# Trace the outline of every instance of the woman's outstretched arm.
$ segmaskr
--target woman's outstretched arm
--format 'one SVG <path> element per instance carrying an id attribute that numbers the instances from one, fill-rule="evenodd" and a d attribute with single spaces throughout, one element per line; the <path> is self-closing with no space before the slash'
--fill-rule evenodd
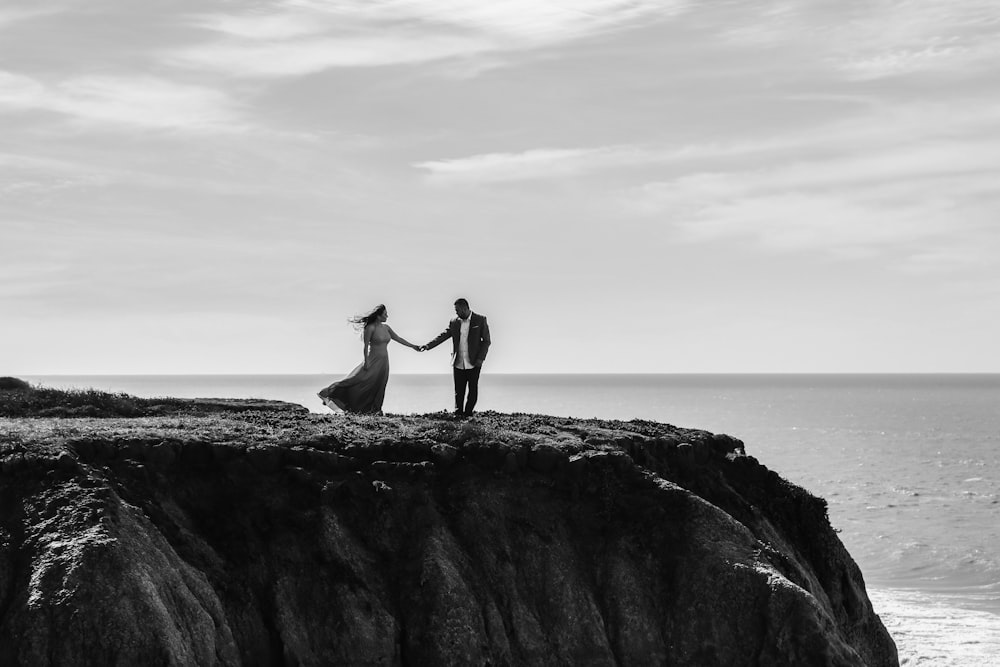
<path id="1" fill-rule="evenodd" d="M 413 344 L 399 336 L 394 332 L 392 328 L 386 325 L 392 339 L 397 342 L 410 348 L 419 350 L 419 346 Z"/>

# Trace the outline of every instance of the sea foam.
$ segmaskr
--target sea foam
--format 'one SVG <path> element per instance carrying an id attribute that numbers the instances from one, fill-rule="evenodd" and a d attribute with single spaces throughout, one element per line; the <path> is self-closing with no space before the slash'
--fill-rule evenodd
<path id="1" fill-rule="evenodd" d="M 875 609 L 896 643 L 901 667 L 996 667 L 1000 662 L 1000 616 L 989 612 L 950 606 L 942 598 L 917 591 L 894 589 L 869 589 L 868 593 Z"/>

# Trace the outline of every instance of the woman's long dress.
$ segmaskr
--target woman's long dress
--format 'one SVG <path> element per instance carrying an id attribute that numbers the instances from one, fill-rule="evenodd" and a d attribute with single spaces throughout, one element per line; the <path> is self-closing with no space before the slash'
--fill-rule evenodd
<path id="1" fill-rule="evenodd" d="M 386 326 L 377 326 L 372 333 L 368 357 L 368 368 L 364 369 L 364 363 L 351 371 L 347 376 L 323 389 L 317 394 L 331 410 L 335 406 L 346 412 L 369 414 L 381 414 L 389 371 L 389 363 L 387 346 L 391 338 Z"/>

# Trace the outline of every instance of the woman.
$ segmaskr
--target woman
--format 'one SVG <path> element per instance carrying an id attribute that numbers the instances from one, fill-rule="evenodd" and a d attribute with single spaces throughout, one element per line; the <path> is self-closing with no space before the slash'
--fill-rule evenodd
<path id="1" fill-rule="evenodd" d="M 339 408 L 347 412 L 369 414 L 381 414 L 384 397 L 389 374 L 389 364 L 387 346 L 391 339 L 418 351 L 418 346 L 412 344 L 400 337 L 385 323 L 388 317 L 386 306 L 379 304 L 370 314 L 355 317 L 350 320 L 356 327 L 363 328 L 364 361 L 343 379 L 330 385 L 319 392 L 318 396 L 330 409 Z"/>

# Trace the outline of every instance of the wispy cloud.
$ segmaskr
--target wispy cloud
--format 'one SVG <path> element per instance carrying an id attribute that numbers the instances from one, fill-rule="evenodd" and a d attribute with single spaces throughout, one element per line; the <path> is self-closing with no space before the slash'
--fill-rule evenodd
<path id="1" fill-rule="evenodd" d="M 496 183 L 500 182 L 545 179 L 563 177 L 597 169 L 626 165 L 650 159 L 635 148 L 614 146 L 610 147 L 567 149 L 534 149 L 518 153 L 490 153 L 449 160 L 428 161 L 415 164 L 416 168 L 427 171 L 429 182 L 440 184 Z"/>
<path id="2" fill-rule="evenodd" d="M 804 61 L 824 62 L 845 77 L 854 80 L 872 80 L 924 72 L 957 71 L 967 75 L 971 69 L 995 62 L 1000 50 L 997 46 L 1000 30 L 995 3 L 990 0 L 963 0 L 947 3 L 936 0 L 851 0 L 826 6 L 785 0 L 776 0 L 761 6 L 754 6 L 753 15 L 743 14 L 722 30 L 721 35 L 732 42 L 753 46 L 796 45 Z"/>
<path id="3" fill-rule="evenodd" d="M 725 144 L 702 144 L 664 147 L 620 145 L 572 148 L 540 148 L 517 152 L 498 152 L 445 160 L 434 160 L 415 163 L 412 166 L 425 172 L 428 182 L 438 185 L 459 185 L 551 180 L 577 176 L 598 171 L 647 167 L 651 165 L 684 164 L 718 158 L 737 158 L 779 148 L 782 144 L 777 139 Z"/>
<path id="4" fill-rule="evenodd" d="M 225 14 L 208 14 L 191 17 L 189 21 L 192 25 L 207 30 L 249 40 L 284 40 L 325 33 L 331 26 L 324 13 L 304 8 L 297 10 L 277 7 L 270 13 L 255 12 L 241 15 Z"/>
<path id="5" fill-rule="evenodd" d="M 318 37 L 288 41 L 272 41 L 226 40 L 175 52 L 166 57 L 170 64 L 191 68 L 225 72 L 239 76 L 272 77 L 305 75 L 339 67 L 366 67 L 427 62 L 461 56 L 468 56 L 487 51 L 492 47 L 486 42 L 460 36 L 426 35 L 411 31 L 397 31 L 392 35 L 377 35 L 348 36 L 338 38 Z"/>
<path id="6" fill-rule="evenodd" d="M 844 51 L 854 45 L 854 51 L 861 57 L 853 62 L 868 62 L 876 68 L 881 64 L 888 73 L 909 69 L 936 68 L 942 60 L 970 61 L 981 55 L 996 55 L 995 43 L 1000 31 L 995 3 L 990 0 L 963 0 L 959 2 L 942 3 L 935 0 L 883 0 L 856 12 L 836 33 L 836 45 Z M 852 59 L 847 59 L 847 65 L 852 65 Z"/>
<path id="7" fill-rule="evenodd" d="M 0 71 L 0 112 L 46 111 L 65 116 L 82 123 L 96 123 L 111 127 L 150 128 L 185 130 L 239 130 L 242 126 L 237 109 L 223 93 L 214 89 L 177 83 L 149 76 L 114 77 L 110 76 L 82 76 L 50 84 L 26 76 Z"/>
<path id="8" fill-rule="evenodd" d="M 46 7 L 42 8 L 36 7 L 29 8 L 25 7 L 20 8 L 14 7 L 0 7 L 0 30 L 14 25 L 23 21 L 58 13 L 59 9 L 52 7 Z"/>
<path id="9" fill-rule="evenodd" d="M 444 29 L 470 31 L 523 42 L 544 41 L 561 41 L 584 36 L 631 23 L 639 19 L 675 15 L 692 4 L 687 0 L 575 0 L 571 3 L 560 0 L 508 0 L 496 3 L 486 3 L 475 0 L 371 0 L 367 2 L 356 2 L 352 0 L 289 0 L 275 6 L 275 13 L 312 12 L 314 17 L 325 17 L 330 24 L 362 26 L 422 25 L 429 29 L 435 26 Z M 258 20 L 268 22 L 274 15 L 257 14 Z"/>
<path id="10" fill-rule="evenodd" d="M 928 215 L 923 202 L 891 207 L 878 205 L 831 193 L 810 191 L 760 194 L 729 199 L 718 199 L 702 202 L 691 210 L 671 216 L 674 225 L 688 240 L 701 241 L 738 238 L 755 239 L 762 248 L 779 251 L 820 250 L 841 257 L 869 257 L 888 249 L 897 248 L 900 244 L 918 242 L 947 235 L 951 228 L 946 222 Z"/>
<path id="11" fill-rule="evenodd" d="M 911 48 L 899 48 L 888 50 L 867 51 L 841 57 L 837 61 L 838 66 L 853 79 L 862 80 L 877 79 L 923 71 L 954 67 L 958 59 L 969 60 L 973 53 L 970 47 L 952 43 L 922 45 Z"/>
<path id="12" fill-rule="evenodd" d="M 53 159 L 27 155 L 8 153 L 0 153 L 0 200 L 24 195 L 33 196 L 41 192 L 48 192 L 72 188 L 105 185 L 114 180 L 112 175 L 92 164 L 83 164 L 60 159 Z"/>
<path id="13" fill-rule="evenodd" d="M 268 77 L 314 73 L 328 68 L 379 66 L 456 59 L 521 50 L 565 42 L 631 24 L 639 19 L 671 16 L 687 8 L 688 0 L 576 0 L 573 4 L 551 0 L 511 0 L 494 4 L 477 0 L 371 0 L 367 2 L 288 0 L 264 10 L 257 8 L 241 14 L 203 14 L 190 17 L 193 24 L 221 35 L 220 39 L 166 53 L 164 58 L 173 65 L 218 71 L 240 76 Z"/>
<path id="14" fill-rule="evenodd" d="M 878 146 L 867 152 L 861 151 L 775 164 L 765 167 L 690 174 L 668 181 L 647 184 L 627 193 L 626 208 L 662 220 L 691 242 L 748 239 L 767 249 L 778 251 L 818 250 L 840 257 L 861 257 L 888 254 L 901 255 L 899 262 L 913 270 L 978 265 L 979 251 L 984 245 L 1000 252 L 1000 236 L 992 232 L 989 212 L 995 204 L 994 184 L 1000 175 L 1000 142 L 938 142 L 921 145 Z M 958 229 L 966 242 L 953 243 Z M 940 252 L 943 242 L 948 242 L 948 252 Z"/>
<path id="15" fill-rule="evenodd" d="M 992 266 L 998 243 L 998 239 L 977 234 L 974 238 L 968 238 L 964 241 L 938 241 L 933 248 L 920 249 L 902 258 L 898 263 L 899 268 L 906 273 L 915 274 L 937 274 L 950 273 L 971 268 L 988 268 Z M 994 280 L 990 282 L 995 293 L 1000 294 L 1000 281 Z M 978 284 L 978 291 L 986 286 L 983 284 Z"/>

